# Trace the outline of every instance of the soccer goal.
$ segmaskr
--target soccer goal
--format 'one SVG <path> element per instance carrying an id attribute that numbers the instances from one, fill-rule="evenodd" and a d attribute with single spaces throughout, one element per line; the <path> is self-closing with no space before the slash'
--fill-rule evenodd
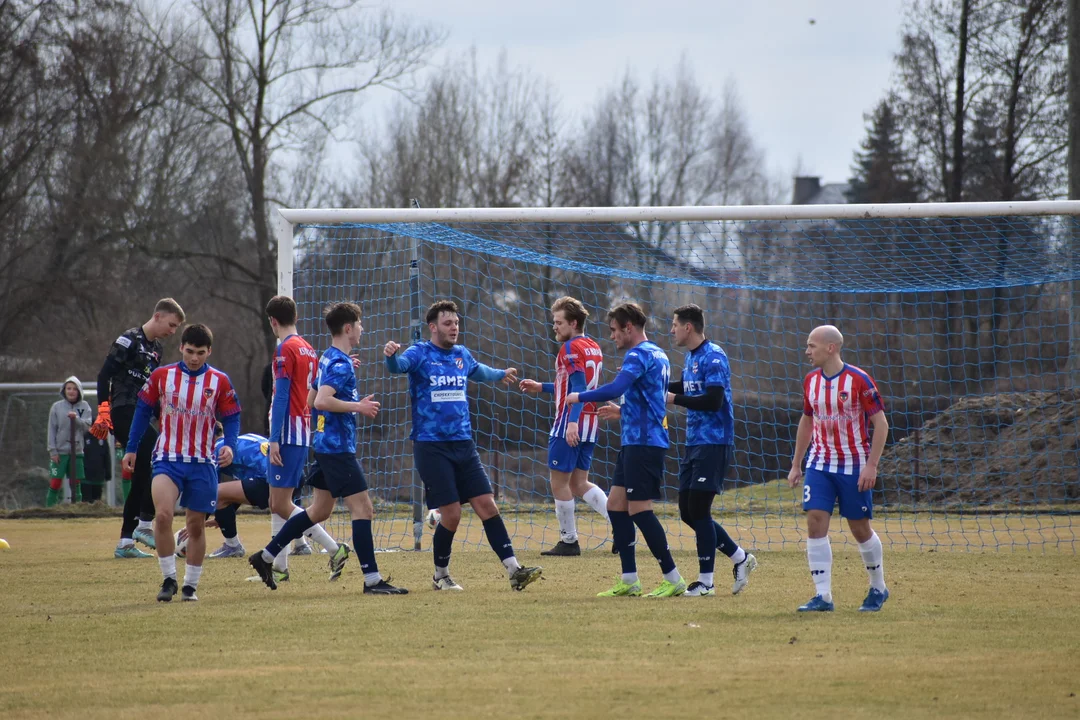
<path id="1" fill-rule="evenodd" d="M 300 309 L 300 330 L 321 352 L 329 342 L 320 314 L 329 302 L 358 301 L 364 310 L 359 387 L 383 403 L 378 419 L 360 422 L 359 450 L 377 508 L 377 543 L 385 549 L 430 547 L 422 489 L 413 467 L 407 382 L 386 372 L 380 347 L 390 339 L 405 345 L 428 338 L 422 312 L 435 299 L 453 299 L 462 310 L 462 341 L 482 363 L 518 368 L 520 377 L 551 381 L 556 350 L 548 308 L 563 294 L 581 299 L 591 314 L 587 329 L 605 353 L 602 383 L 613 378 L 621 356 L 608 339 L 605 312 L 620 301 L 636 300 L 649 314 L 648 336 L 667 351 L 677 378 L 686 355 L 668 336 L 673 308 L 691 302 L 705 309 L 706 336 L 724 347 L 732 362 L 736 438 L 735 462 L 713 507 L 717 519 L 748 549 L 793 547 L 802 537 L 801 489 L 788 489 L 786 479 L 801 411 L 801 380 L 810 369 L 804 356 L 807 333 L 817 324 L 834 323 L 845 333 L 844 359 L 873 375 L 884 397 L 891 429 L 874 495 L 876 529 L 890 547 L 960 549 L 1077 548 L 1072 519 L 1080 510 L 1080 382 L 1080 201 L 887 205 L 484 209 L 282 209 L 276 219 L 280 292 L 294 296 Z M 498 385 L 471 385 L 474 435 L 517 549 L 535 550 L 559 539 L 545 460 L 553 402 Z M 674 547 L 694 548 L 694 531 L 680 524 L 677 507 L 677 469 L 685 428 L 685 410 L 668 415 L 672 442 L 665 480 L 667 497 L 658 510 Z M 607 488 L 619 446 L 618 427 L 600 429 L 591 480 Z M 580 502 L 577 523 L 583 548 L 606 546 L 610 528 Z M 457 538 L 466 545 L 483 545 L 481 524 L 467 512 Z M 347 523 L 340 519 L 331 532 L 347 536 Z"/>

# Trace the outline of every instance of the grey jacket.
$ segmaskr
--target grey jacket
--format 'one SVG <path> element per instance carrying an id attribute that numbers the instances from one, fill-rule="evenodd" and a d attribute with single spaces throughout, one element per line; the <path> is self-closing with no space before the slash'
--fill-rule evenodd
<path id="1" fill-rule="evenodd" d="M 50 455 L 65 455 L 71 453 L 71 419 L 67 417 L 69 412 L 73 411 L 77 413 L 75 420 L 75 455 L 84 454 L 84 435 L 92 424 L 92 412 L 90 406 L 83 398 L 82 384 L 76 376 L 70 376 L 60 388 L 61 400 L 53 404 L 50 411 L 48 427 L 48 449 Z M 76 403 L 72 404 L 64 397 L 63 388 L 69 382 L 74 383 L 79 391 L 79 397 Z"/>

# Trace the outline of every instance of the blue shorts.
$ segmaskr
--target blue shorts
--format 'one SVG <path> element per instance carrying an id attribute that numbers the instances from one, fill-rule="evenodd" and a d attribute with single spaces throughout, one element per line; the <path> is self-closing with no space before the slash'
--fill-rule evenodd
<path id="1" fill-rule="evenodd" d="M 153 465 L 153 478 L 162 475 L 167 476 L 176 485 L 180 492 L 179 503 L 181 507 L 197 512 L 212 513 L 216 511 L 218 486 L 218 471 L 216 465 L 211 463 L 155 461 Z"/>
<path id="2" fill-rule="evenodd" d="M 664 466 L 667 449 L 661 447 L 632 445 L 622 447 L 617 457 L 615 469 L 610 485 L 625 487 L 628 501 L 660 500 L 662 496 L 662 483 L 664 472 Z"/>
<path id="3" fill-rule="evenodd" d="M 427 441 L 413 441 L 414 464 L 426 489 L 426 501 L 430 510 L 455 503 L 465 503 L 478 496 L 494 493 L 473 440 L 439 442 Z"/>
<path id="4" fill-rule="evenodd" d="M 354 453 L 343 453 L 327 454 L 315 453 L 316 462 L 306 482 L 313 488 L 329 491 L 334 498 L 344 498 L 367 491 L 368 487 L 366 480 L 358 459 Z"/>
<path id="5" fill-rule="evenodd" d="M 831 514 L 838 499 L 841 517 L 851 520 L 872 519 L 872 490 L 858 492 L 858 474 L 849 474 L 835 473 L 808 468 L 805 472 L 803 490 L 803 510 L 823 510 Z"/>
<path id="6" fill-rule="evenodd" d="M 304 471 L 308 456 L 309 447 L 297 445 L 279 445 L 283 466 L 274 465 L 267 458 L 267 481 L 271 487 L 292 488 L 300 487 L 303 483 Z"/>
<path id="7" fill-rule="evenodd" d="M 564 438 L 551 436 L 549 440 L 548 455 L 548 469 L 567 473 L 571 473 L 576 469 L 588 471 L 591 465 L 595 444 L 591 442 L 581 442 L 575 447 L 570 447 Z"/>
<path id="8" fill-rule="evenodd" d="M 723 490 L 724 477 L 733 452 L 733 445 L 687 445 L 685 455 L 681 462 L 679 476 L 680 480 L 679 491 L 704 491 L 719 493 Z"/>

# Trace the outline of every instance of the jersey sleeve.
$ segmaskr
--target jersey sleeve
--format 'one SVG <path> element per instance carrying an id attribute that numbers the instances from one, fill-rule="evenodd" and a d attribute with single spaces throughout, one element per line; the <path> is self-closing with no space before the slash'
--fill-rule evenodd
<path id="1" fill-rule="evenodd" d="M 138 394 L 139 399 L 149 405 L 156 408 L 159 402 L 161 393 L 161 383 L 164 376 L 163 370 L 159 368 L 154 370 L 145 384 Z"/>
<path id="2" fill-rule="evenodd" d="M 884 404 L 879 392 L 874 381 L 867 376 L 866 378 L 859 378 L 859 401 L 862 408 L 868 417 L 870 417 L 884 411 Z"/>
<path id="3" fill-rule="evenodd" d="M 814 413 L 813 407 L 810 402 L 808 384 L 809 386 L 809 380 L 808 377 L 803 381 L 803 399 L 804 397 L 803 412 L 804 416 L 813 417 Z"/>
<path id="4" fill-rule="evenodd" d="M 131 353 L 136 340 L 127 333 L 125 333 L 116 338 L 109 351 L 108 358 L 120 363 L 126 362 Z"/>
<path id="5" fill-rule="evenodd" d="M 354 373 L 351 362 L 334 362 L 329 365 L 319 375 L 318 386 L 327 386 L 333 388 L 336 394 L 341 393 L 350 377 Z"/>
<path id="6" fill-rule="evenodd" d="M 291 347 L 283 345 L 275 352 L 273 367 L 275 380 L 282 379 L 292 380 L 295 363 L 295 354 Z"/>
<path id="7" fill-rule="evenodd" d="M 421 370 L 424 360 L 424 353 L 421 344 L 414 344 L 402 352 L 398 360 L 398 366 L 405 372 L 416 372 Z"/>
<path id="8" fill-rule="evenodd" d="M 726 357 L 717 353 L 708 356 L 705 360 L 704 377 L 704 382 L 706 387 L 715 386 L 729 387 L 731 374 L 729 363 Z"/>
<path id="9" fill-rule="evenodd" d="M 620 373 L 628 373 L 636 380 L 644 375 L 647 368 L 647 364 L 643 354 L 635 348 L 628 352 L 624 358 Z"/>
<path id="10" fill-rule="evenodd" d="M 228 417 L 240 413 L 241 409 L 237 394 L 228 377 L 223 375 L 221 379 L 221 385 L 216 400 L 216 414 L 220 417 Z"/>
<path id="11" fill-rule="evenodd" d="M 565 366 L 568 374 L 585 371 L 583 340 L 582 338 L 574 338 L 564 345 Z"/>

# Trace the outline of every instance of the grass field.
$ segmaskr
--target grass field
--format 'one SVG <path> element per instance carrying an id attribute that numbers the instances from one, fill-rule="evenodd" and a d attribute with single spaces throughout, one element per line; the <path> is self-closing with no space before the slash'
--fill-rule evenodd
<path id="1" fill-rule="evenodd" d="M 517 594 L 510 590 L 501 567 L 491 551 L 456 551 L 452 571 L 467 592 L 440 595 L 429 590 L 430 553 L 380 553 L 381 570 L 414 591 L 407 598 L 364 597 L 355 562 L 339 584 L 326 583 L 325 556 L 292 558 L 292 580 L 275 592 L 246 581 L 248 566 L 241 560 L 208 561 L 196 604 L 153 602 L 160 578 L 156 562 L 112 560 L 118 520 L 2 520 L 0 533 L 13 547 L 0 554 L 0 718 L 301 717 L 685 717 L 1079 717 L 1080 708 L 1080 557 L 1070 552 L 1024 553 L 888 552 L 885 567 L 893 598 L 877 616 L 855 612 L 865 592 L 865 574 L 854 548 L 837 545 L 834 573 L 837 613 L 808 617 L 793 610 L 813 593 L 803 552 L 759 552 L 760 567 L 739 597 L 600 600 L 593 595 L 611 584 L 618 562 L 602 550 L 574 559 L 546 558 L 544 580 Z M 267 534 L 266 518 L 248 517 L 239 526 L 250 550 Z M 660 579 L 655 563 L 642 547 L 638 562 L 646 587 Z M 676 560 L 689 579 L 696 576 L 696 558 L 680 549 Z M 521 556 L 531 564 L 541 559 L 531 550 Z"/>

